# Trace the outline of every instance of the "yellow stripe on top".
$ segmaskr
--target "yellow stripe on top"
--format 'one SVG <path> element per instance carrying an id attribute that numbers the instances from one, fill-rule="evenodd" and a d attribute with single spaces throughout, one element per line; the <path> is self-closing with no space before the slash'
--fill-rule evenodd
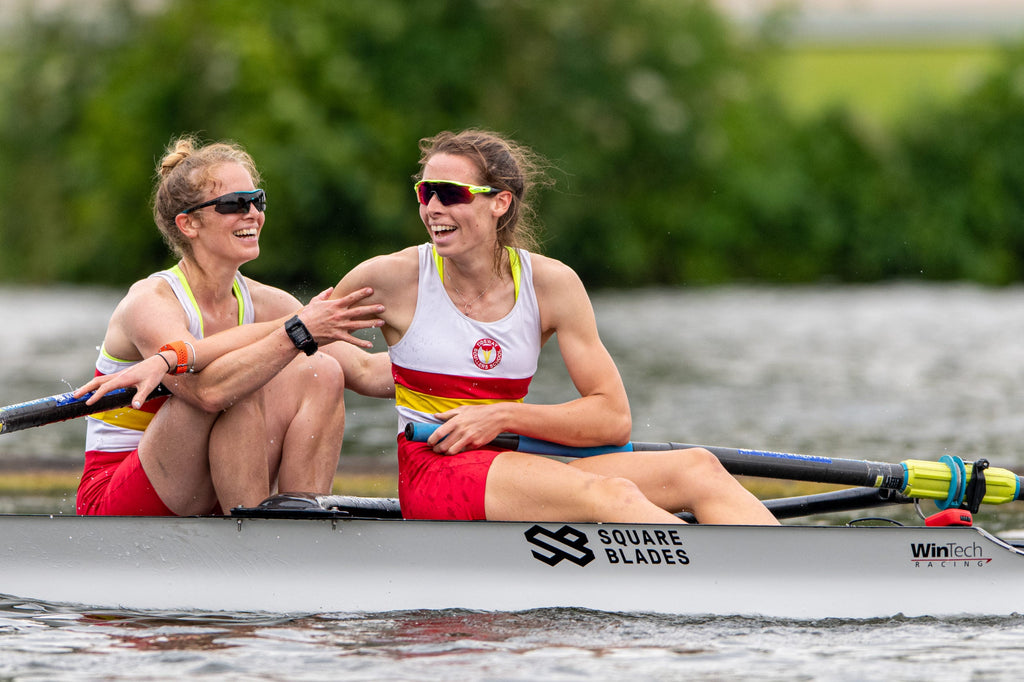
<path id="1" fill-rule="evenodd" d="M 395 404 L 426 414 L 433 414 L 447 411 L 465 405 L 485 405 L 503 402 L 524 402 L 521 398 L 516 400 L 500 399 L 483 399 L 449 398 L 421 393 L 400 385 L 396 383 L 395 390 Z"/>
<path id="2" fill-rule="evenodd" d="M 521 276 L 521 266 L 518 253 L 512 246 L 504 246 L 509 255 L 511 273 L 514 281 L 514 295 L 516 301 L 519 297 Z M 435 246 L 431 245 L 433 250 L 433 254 L 437 270 L 443 284 L 444 271 L 443 257 L 438 254 Z"/>
<path id="3" fill-rule="evenodd" d="M 122 409 L 111 410 L 95 413 L 91 417 L 112 426 L 138 431 L 144 431 L 148 426 L 154 417 L 154 413 L 144 411 L 130 408 L 120 408 Z"/>

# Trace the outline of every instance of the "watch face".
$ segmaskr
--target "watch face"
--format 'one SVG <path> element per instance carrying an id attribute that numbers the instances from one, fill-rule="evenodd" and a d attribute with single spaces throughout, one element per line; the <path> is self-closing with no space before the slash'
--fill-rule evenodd
<path id="1" fill-rule="evenodd" d="M 308 355 L 312 355 L 318 348 L 318 345 L 308 330 L 299 318 L 295 316 L 288 321 L 285 326 L 286 332 L 296 348 L 304 352 Z"/>

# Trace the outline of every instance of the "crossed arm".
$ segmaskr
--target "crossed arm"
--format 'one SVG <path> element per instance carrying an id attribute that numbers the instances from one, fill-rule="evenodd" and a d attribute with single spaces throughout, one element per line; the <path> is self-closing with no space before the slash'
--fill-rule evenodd
<path id="1" fill-rule="evenodd" d="M 352 336 L 354 330 L 380 326 L 380 306 L 355 306 L 371 292 L 362 289 L 337 300 L 330 300 L 331 289 L 320 294 L 304 307 L 292 296 L 266 286 L 261 293 L 260 306 L 264 320 L 248 325 L 235 326 L 201 339 L 194 338 L 188 331 L 184 314 L 171 294 L 160 289 L 155 283 L 145 281 L 136 284 L 115 311 L 103 346 L 113 356 L 128 360 L 141 359 L 139 363 L 123 371 L 94 378 L 75 391 L 76 398 L 94 391 L 87 403 L 91 404 L 113 389 L 134 387 L 138 391 L 133 403 L 137 407 L 161 381 L 174 394 L 207 411 L 219 411 L 265 384 L 296 356 L 297 350 L 284 330 L 284 322 L 294 314 L 298 315 L 320 345 L 342 340 L 348 348 L 334 354 L 347 374 L 348 386 L 365 394 L 386 397 L 394 393 L 386 354 L 370 354 L 358 349 L 372 347 L 372 342 Z M 161 346 L 171 340 L 189 341 L 194 350 L 194 373 L 178 375 L 167 374 L 168 362 L 173 362 L 171 351 L 157 352 Z"/>

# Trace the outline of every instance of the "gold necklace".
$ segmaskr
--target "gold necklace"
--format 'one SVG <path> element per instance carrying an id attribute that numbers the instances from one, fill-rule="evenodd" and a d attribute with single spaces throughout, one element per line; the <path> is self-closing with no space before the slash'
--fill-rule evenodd
<path id="1" fill-rule="evenodd" d="M 490 290 L 497 278 L 498 273 L 496 271 L 487 286 L 471 301 L 466 302 L 466 298 L 456 284 L 452 281 L 453 288 L 462 301 L 463 311 L 468 317 L 470 315 L 473 305 L 478 301 Z M 448 281 L 451 281 L 450 276 Z"/>

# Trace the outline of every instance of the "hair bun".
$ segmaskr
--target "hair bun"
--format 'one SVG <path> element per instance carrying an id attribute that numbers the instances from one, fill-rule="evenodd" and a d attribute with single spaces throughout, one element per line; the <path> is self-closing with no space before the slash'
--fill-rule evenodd
<path id="1" fill-rule="evenodd" d="M 175 144 L 173 151 L 168 152 L 161 161 L 160 168 L 160 175 L 165 176 L 169 173 L 180 163 L 193 154 L 194 146 L 192 139 L 179 139 Z"/>

